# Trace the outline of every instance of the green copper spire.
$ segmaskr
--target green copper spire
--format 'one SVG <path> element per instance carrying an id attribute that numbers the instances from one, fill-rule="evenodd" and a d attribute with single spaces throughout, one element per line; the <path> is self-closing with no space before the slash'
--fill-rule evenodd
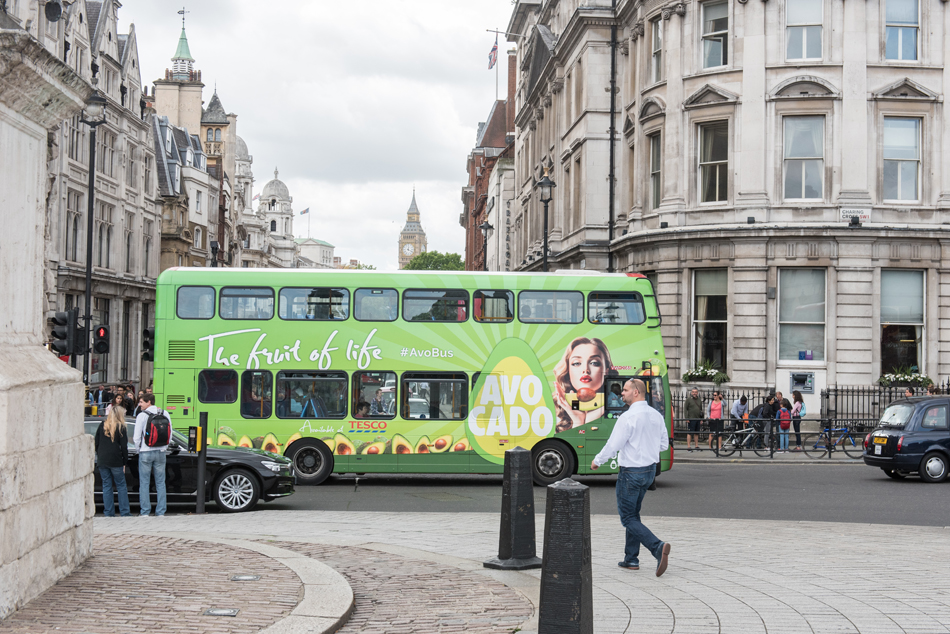
<path id="1" fill-rule="evenodd" d="M 172 60 L 184 60 L 193 62 L 195 61 L 191 56 L 189 47 L 184 27 L 183 27 L 176 52 Z"/>

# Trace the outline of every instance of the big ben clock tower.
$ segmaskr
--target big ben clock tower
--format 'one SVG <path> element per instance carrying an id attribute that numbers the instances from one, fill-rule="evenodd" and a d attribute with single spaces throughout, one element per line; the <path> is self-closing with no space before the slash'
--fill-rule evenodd
<path id="1" fill-rule="evenodd" d="M 420 223 L 420 214 L 416 204 L 414 190 L 412 201 L 407 213 L 407 221 L 400 235 L 398 244 L 399 248 L 398 257 L 399 269 L 403 269 L 414 257 L 427 250 L 427 240 L 426 235 Z"/>

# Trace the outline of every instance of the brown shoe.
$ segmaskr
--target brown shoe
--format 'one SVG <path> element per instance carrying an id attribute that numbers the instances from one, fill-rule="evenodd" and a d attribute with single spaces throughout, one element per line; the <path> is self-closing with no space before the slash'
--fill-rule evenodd
<path id="1" fill-rule="evenodd" d="M 663 575 L 667 569 L 668 565 L 669 554 L 672 546 L 668 543 L 664 543 L 662 547 L 662 551 L 661 558 L 659 559 L 656 571 L 656 576 L 659 577 Z"/>

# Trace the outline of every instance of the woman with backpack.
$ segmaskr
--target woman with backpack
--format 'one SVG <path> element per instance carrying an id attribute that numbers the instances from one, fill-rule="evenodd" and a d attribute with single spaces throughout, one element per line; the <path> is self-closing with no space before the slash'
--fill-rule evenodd
<path id="1" fill-rule="evenodd" d="M 95 435 L 95 446 L 97 465 L 102 479 L 103 513 L 105 517 L 115 517 L 113 489 L 118 491 L 120 516 L 130 516 L 130 506 L 124 470 L 128 460 L 128 438 L 125 420 L 125 408 L 120 405 L 113 405 L 106 418 L 97 429 Z"/>
<path id="2" fill-rule="evenodd" d="M 802 451 L 801 438 L 801 421 L 805 414 L 805 407 L 802 395 L 800 391 L 796 390 L 792 392 L 794 403 L 791 410 L 792 424 L 794 428 L 796 440 L 796 446 L 794 451 Z"/>

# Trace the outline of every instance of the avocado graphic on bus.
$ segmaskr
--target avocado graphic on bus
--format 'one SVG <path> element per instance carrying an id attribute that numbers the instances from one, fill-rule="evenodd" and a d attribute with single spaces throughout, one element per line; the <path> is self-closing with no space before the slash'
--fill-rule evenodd
<path id="1" fill-rule="evenodd" d="M 264 436 L 261 446 L 261 449 L 268 452 L 279 454 L 280 452 L 280 444 L 274 433 L 269 433 Z"/>
<path id="2" fill-rule="evenodd" d="M 395 434 L 392 439 L 388 444 L 390 445 L 391 453 L 396 454 L 413 454 L 413 446 L 407 440 L 407 439 L 400 434 Z"/>
<path id="3" fill-rule="evenodd" d="M 361 445 L 358 453 L 361 455 L 376 455 L 383 454 L 386 447 L 386 443 L 381 441 L 376 441 L 372 442 L 366 442 Z"/>
<path id="4" fill-rule="evenodd" d="M 219 432 L 217 439 L 217 445 L 222 446 L 235 447 L 236 443 L 232 437 L 227 434 Z"/>
<path id="5" fill-rule="evenodd" d="M 321 439 L 326 445 L 331 453 L 333 453 L 335 448 L 336 444 L 335 440 L 329 436 L 321 438 Z"/>
<path id="6" fill-rule="evenodd" d="M 413 452 L 417 454 L 424 453 L 430 453 L 430 441 L 428 436 L 422 436 L 417 443 Z"/>
<path id="7" fill-rule="evenodd" d="M 430 452 L 435 453 L 441 453 L 448 452 L 452 447 L 453 436 L 450 434 L 442 436 L 436 438 L 429 448 Z"/>
<path id="8" fill-rule="evenodd" d="M 471 446 L 469 442 L 466 438 L 461 438 L 452 448 L 452 452 L 458 452 L 467 451 L 471 450 Z"/>
<path id="9" fill-rule="evenodd" d="M 252 440 L 247 435 L 243 435 L 237 444 L 238 447 L 249 448 L 254 448 L 254 444 Z"/>
<path id="10" fill-rule="evenodd" d="M 356 453 L 356 449 L 352 442 L 343 434 L 338 432 L 333 438 L 335 446 L 334 452 L 338 455 L 352 455 Z"/>

